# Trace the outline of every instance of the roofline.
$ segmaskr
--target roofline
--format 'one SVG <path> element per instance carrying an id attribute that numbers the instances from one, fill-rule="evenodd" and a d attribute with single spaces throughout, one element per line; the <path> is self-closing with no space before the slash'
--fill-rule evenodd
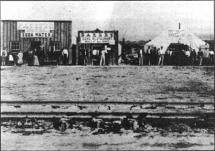
<path id="1" fill-rule="evenodd" d="M 24 22 L 72 22 L 72 20 L 13 20 L 7 19 L 9 20 L 1 20 L 2 22 L 11 21 Z"/>
<path id="2" fill-rule="evenodd" d="M 98 31 L 92 30 L 79 30 L 78 33 L 84 32 L 87 33 L 97 33 L 110 32 L 118 32 L 118 30 L 102 30 Z"/>

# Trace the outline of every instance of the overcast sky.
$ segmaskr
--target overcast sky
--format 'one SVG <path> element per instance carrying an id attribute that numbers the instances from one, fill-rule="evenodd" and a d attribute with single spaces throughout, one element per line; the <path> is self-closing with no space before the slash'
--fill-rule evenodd
<path id="1" fill-rule="evenodd" d="M 29 2 L 25 1 L 17 2 L 19 1 L 3 1 L 1 4 L 1 19 L 28 19 L 35 20 L 39 19 L 44 20 L 49 19 L 60 20 L 64 19 L 73 21 L 72 25 L 73 37 L 77 36 L 77 30 L 93 30 L 97 28 L 104 30 L 118 30 L 120 38 L 124 37 L 128 40 L 147 40 L 153 38 L 162 31 L 166 29 L 178 29 L 178 22 L 181 22 L 182 28 L 186 28 L 197 35 L 213 35 L 214 31 L 214 7 L 213 1 L 163 1 L 125 1 L 127 2 L 119 1 L 72 1 L 33 1 Z"/>

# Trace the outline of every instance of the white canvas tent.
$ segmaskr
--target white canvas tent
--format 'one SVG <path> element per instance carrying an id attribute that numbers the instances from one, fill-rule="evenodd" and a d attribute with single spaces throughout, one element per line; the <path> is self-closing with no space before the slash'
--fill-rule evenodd
<path id="1" fill-rule="evenodd" d="M 149 42 L 145 44 L 144 50 L 145 48 L 146 50 L 148 46 L 153 46 L 157 48 L 161 48 L 159 47 L 163 46 L 163 49 L 166 51 L 170 44 L 173 43 L 180 43 L 186 45 L 188 45 L 190 48 L 195 49 L 196 52 L 200 51 L 199 50 L 199 48 L 208 49 L 209 49 L 209 44 L 205 42 L 196 36 L 192 33 L 187 31 L 187 30 L 180 29 L 178 30 L 168 30 L 164 31 L 159 35 Z"/>

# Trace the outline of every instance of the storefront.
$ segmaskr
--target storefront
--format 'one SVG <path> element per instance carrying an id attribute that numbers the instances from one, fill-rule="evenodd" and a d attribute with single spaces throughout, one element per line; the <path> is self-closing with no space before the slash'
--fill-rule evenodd
<path id="1" fill-rule="evenodd" d="M 72 21 L 64 20 L 29 20 L 2 20 L 1 27 L 1 50 L 5 48 L 8 52 L 15 53 L 21 51 L 24 53 L 28 52 L 29 50 L 40 49 L 44 52 L 44 59 L 48 62 L 51 58 L 49 55 L 50 50 L 54 48 L 53 47 L 54 45 L 56 51 L 59 51 L 63 49 L 61 48 L 65 48 L 69 50 L 69 64 L 72 64 L 71 48 L 72 44 Z"/>
<path id="2" fill-rule="evenodd" d="M 102 50 L 106 50 L 105 57 L 105 64 L 108 65 L 114 65 L 118 64 L 118 31 L 102 31 L 98 29 L 97 29 L 93 31 L 78 31 L 77 45 L 76 58 L 76 64 L 79 65 L 99 65 L 100 60 L 101 56 L 101 52 Z"/>

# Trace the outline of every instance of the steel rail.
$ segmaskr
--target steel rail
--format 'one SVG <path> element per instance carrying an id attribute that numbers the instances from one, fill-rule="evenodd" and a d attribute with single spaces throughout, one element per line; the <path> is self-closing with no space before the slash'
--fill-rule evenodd
<path id="1" fill-rule="evenodd" d="M 44 105 L 42 104 L 63 104 L 61 105 L 68 104 L 101 104 L 108 104 L 131 105 L 139 105 L 150 104 L 167 105 L 214 105 L 215 103 L 213 102 L 173 102 L 155 101 L 157 102 L 151 101 L 143 101 L 145 100 L 141 101 L 108 101 L 75 101 L 0 101 L 2 105 L 3 104 L 29 104 L 33 105 L 38 104 Z"/>
<path id="2" fill-rule="evenodd" d="M 85 115 L 95 116 L 102 115 L 142 115 L 147 115 L 164 116 L 198 116 L 205 116 L 203 115 L 210 116 L 214 116 L 215 118 L 215 113 L 214 111 L 208 112 L 64 112 L 60 111 L 62 112 L 1 112 L 1 116 L 4 115 L 38 115 L 64 115 L 68 116 L 73 115 L 80 115 L 78 116 Z"/>

